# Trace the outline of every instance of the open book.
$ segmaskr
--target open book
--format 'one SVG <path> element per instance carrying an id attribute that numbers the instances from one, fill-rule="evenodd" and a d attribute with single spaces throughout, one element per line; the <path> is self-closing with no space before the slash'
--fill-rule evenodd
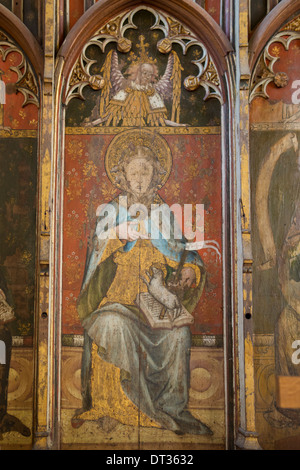
<path id="1" fill-rule="evenodd" d="M 187 311 L 183 305 L 181 305 L 181 310 L 180 314 L 176 319 L 172 320 L 170 316 L 171 312 L 167 309 L 159 302 L 149 293 L 145 292 L 137 295 L 135 302 L 144 314 L 151 327 L 155 329 L 171 329 L 192 324 L 194 320 L 193 316 Z"/>
<path id="2" fill-rule="evenodd" d="M 15 318 L 13 310 L 10 305 L 6 302 L 6 300 L 4 296 L 0 290 L 0 323 L 7 323 L 11 321 L 15 320 Z"/>

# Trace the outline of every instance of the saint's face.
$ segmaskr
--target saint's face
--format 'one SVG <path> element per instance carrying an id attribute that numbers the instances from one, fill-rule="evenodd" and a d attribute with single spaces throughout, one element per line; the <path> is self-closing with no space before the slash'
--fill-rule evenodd
<path id="1" fill-rule="evenodd" d="M 153 167 L 151 163 L 144 157 L 141 150 L 131 161 L 127 166 L 125 171 L 126 179 L 132 192 L 137 196 L 142 196 L 146 194 L 150 187 L 153 175 Z"/>
<path id="2" fill-rule="evenodd" d="M 181 273 L 180 286 L 184 288 L 188 288 L 192 286 L 192 285 L 196 280 L 195 276 L 195 272 L 192 268 L 188 267 L 187 267 L 183 269 Z"/>
<path id="3" fill-rule="evenodd" d="M 142 64 L 140 70 L 140 84 L 141 86 L 145 86 L 152 83 L 153 82 L 153 78 L 154 72 L 152 65 L 148 64 Z"/>

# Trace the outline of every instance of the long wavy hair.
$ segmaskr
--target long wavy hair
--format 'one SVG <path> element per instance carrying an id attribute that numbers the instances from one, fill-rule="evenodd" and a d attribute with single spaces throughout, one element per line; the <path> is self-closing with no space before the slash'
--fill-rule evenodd
<path id="1" fill-rule="evenodd" d="M 161 186 L 162 177 L 166 172 L 160 163 L 157 157 L 153 151 L 148 147 L 138 144 L 131 143 L 126 150 L 124 150 L 118 163 L 114 168 L 112 168 L 111 172 L 115 177 L 115 182 L 118 187 L 122 190 L 129 194 L 131 193 L 130 189 L 129 184 L 126 177 L 126 169 L 127 165 L 135 159 L 139 158 L 143 158 L 152 165 L 153 170 L 153 174 L 151 184 L 146 198 L 149 198 L 153 196 Z"/>

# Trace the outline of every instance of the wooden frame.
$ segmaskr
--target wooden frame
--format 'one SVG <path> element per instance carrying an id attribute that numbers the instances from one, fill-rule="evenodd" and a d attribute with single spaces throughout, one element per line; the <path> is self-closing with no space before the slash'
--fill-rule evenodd
<path id="1" fill-rule="evenodd" d="M 65 87 L 68 76 L 83 47 L 90 37 L 95 33 L 111 18 L 122 12 L 141 5 L 157 8 L 178 18 L 198 35 L 199 39 L 203 41 L 214 60 L 221 79 L 224 103 L 222 111 L 222 140 L 223 196 L 226 203 L 223 209 L 223 243 L 225 247 L 224 275 L 225 285 L 223 289 L 224 295 L 224 305 L 226 321 L 224 326 L 228 343 L 225 347 L 227 357 L 225 371 L 227 382 L 226 398 L 230 423 L 227 422 L 227 430 L 234 427 L 233 394 L 234 382 L 232 354 L 234 354 L 232 341 L 233 333 L 233 316 L 231 300 L 232 273 L 231 262 L 233 255 L 233 244 L 232 237 L 234 232 L 229 207 L 232 203 L 232 196 L 229 189 L 233 187 L 233 164 L 231 160 L 232 150 L 231 133 L 229 129 L 233 105 L 231 101 L 233 93 L 230 88 L 232 83 L 229 57 L 233 50 L 226 35 L 206 11 L 190 0 L 175 0 L 174 2 L 153 0 L 143 2 L 135 0 L 100 0 L 83 15 L 69 33 L 58 53 L 55 74 L 56 85 L 55 108 L 55 127 L 54 131 L 56 136 L 53 158 L 53 195 L 51 257 L 52 272 L 49 282 L 50 287 L 49 298 L 51 309 L 49 316 L 52 322 L 49 327 L 53 333 L 51 341 L 54 353 L 50 367 L 53 374 L 50 380 L 54 394 L 54 399 L 50 406 L 50 414 L 54 424 L 51 431 L 54 447 L 60 448 L 60 405 L 59 400 L 60 392 L 61 320 L 58 315 L 61 302 L 61 296 L 59 289 L 61 278 L 60 266 L 61 240 L 61 229 L 59 223 L 62 206 L 62 170 L 64 143 L 64 108 L 61 103 L 65 100 Z M 227 448 L 233 448 L 234 433 L 231 429 L 227 436 Z M 50 389 L 48 393 L 52 394 Z"/>

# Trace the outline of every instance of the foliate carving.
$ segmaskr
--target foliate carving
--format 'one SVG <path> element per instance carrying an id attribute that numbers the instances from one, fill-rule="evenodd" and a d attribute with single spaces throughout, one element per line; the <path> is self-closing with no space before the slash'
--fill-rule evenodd
<path id="1" fill-rule="evenodd" d="M 288 23 L 281 29 L 284 30 L 299 32 L 300 30 L 300 16 L 298 16 Z"/>
<path id="2" fill-rule="evenodd" d="M 160 53 L 170 56 L 176 54 L 173 48 L 175 44 L 181 47 L 183 55 L 186 55 L 189 49 L 193 46 L 197 46 L 201 51 L 200 56 L 191 62 L 197 67 L 198 71 L 197 75 L 190 75 L 183 80 L 183 84 L 186 89 L 191 92 L 200 87 L 204 88 L 206 92 L 204 99 L 213 98 L 217 98 L 222 104 L 222 96 L 219 76 L 216 67 L 205 46 L 198 40 L 196 36 L 178 21 L 155 10 L 149 7 L 139 7 L 133 10 L 115 18 L 108 23 L 95 34 L 84 47 L 80 57 L 71 72 L 67 84 L 67 89 L 65 103 L 66 104 L 73 98 L 79 98 L 84 99 L 83 90 L 88 85 L 100 90 L 107 85 L 104 69 L 96 77 L 91 73 L 91 67 L 96 61 L 89 57 L 88 50 L 89 46 L 97 46 L 104 53 L 108 44 L 115 43 L 118 51 L 133 56 L 131 40 L 125 37 L 125 32 L 130 29 L 135 30 L 138 28 L 134 21 L 135 14 L 144 9 L 151 12 L 154 18 L 153 24 L 150 29 L 153 30 L 160 30 L 165 36 L 157 41 L 157 48 Z M 178 63 L 177 71 L 181 83 L 181 67 Z"/>
<path id="3" fill-rule="evenodd" d="M 169 37 L 173 37 L 180 36 L 180 35 L 187 36 L 191 34 L 187 29 L 182 26 L 179 22 L 171 18 L 172 17 L 167 17 L 167 19 L 169 27 Z"/>
<path id="4" fill-rule="evenodd" d="M 100 75 L 89 75 L 84 71 L 84 66 L 80 59 L 74 67 L 72 76 L 70 80 L 70 86 L 77 90 L 77 94 L 80 98 L 82 96 L 81 89 L 88 84 L 95 90 L 103 88 L 104 84 L 104 78 Z"/>
<path id="5" fill-rule="evenodd" d="M 78 61 L 75 66 L 73 70 L 73 73 L 69 83 L 71 87 L 72 86 L 76 84 L 79 83 L 88 79 L 88 76 L 84 71 L 80 63 L 80 61 Z"/>
<path id="6" fill-rule="evenodd" d="M 215 67 L 213 63 L 209 57 L 206 52 L 200 60 L 194 62 L 197 66 L 199 70 L 198 76 L 190 76 L 185 79 L 184 84 L 185 88 L 190 91 L 195 91 L 198 87 L 202 86 L 206 92 L 205 99 L 212 96 L 219 97 L 220 83 L 219 77 Z"/>
<path id="7" fill-rule="evenodd" d="M 283 87 L 287 86 L 289 80 L 288 75 L 284 72 L 279 72 L 274 75 L 274 81 L 275 85 L 279 88 L 283 88 Z"/>
<path id="8" fill-rule="evenodd" d="M 99 34 L 105 35 L 118 37 L 119 35 L 121 19 L 121 16 L 118 16 L 118 17 L 106 24 L 98 33 Z"/>
<path id="9" fill-rule="evenodd" d="M 38 87 L 34 73 L 23 52 L 17 44 L 9 37 L 2 31 L 0 31 L 0 54 L 4 63 L 8 56 L 13 53 L 17 53 L 19 60 L 18 65 L 12 66 L 9 69 L 17 74 L 17 81 L 14 85 L 15 91 L 23 94 L 24 100 L 22 105 L 23 107 L 28 104 L 33 104 L 39 107 Z"/>
<path id="10" fill-rule="evenodd" d="M 254 73 L 253 76 L 250 88 L 250 102 L 256 97 L 270 98 L 267 92 L 267 87 L 272 81 L 277 87 L 282 88 L 288 85 L 289 79 L 288 75 L 284 72 L 274 72 L 274 64 L 280 59 L 279 48 L 273 47 L 271 52 L 271 46 L 276 43 L 282 44 L 287 52 L 292 41 L 300 39 L 300 33 L 295 30 L 291 30 L 292 26 L 295 27 L 296 23 L 291 22 L 281 31 L 274 36 L 267 44 L 259 60 Z"/>

